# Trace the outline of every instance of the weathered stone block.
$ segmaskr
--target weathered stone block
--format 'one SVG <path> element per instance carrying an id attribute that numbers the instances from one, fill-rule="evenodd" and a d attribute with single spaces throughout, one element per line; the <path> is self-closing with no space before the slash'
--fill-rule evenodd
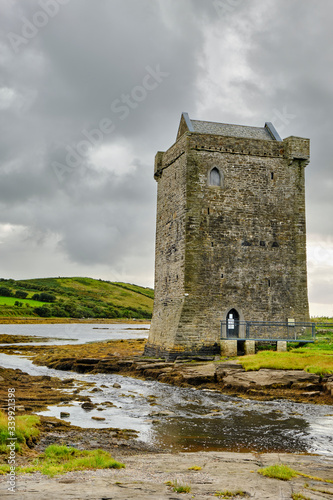
<path id="1" fill-rule="evenodd" d="M 277 352 L 286 352 L 287 350 L 287 342 L 285 341 L 277 341 Z"/>
<path id="2" fill-rule="evenodd" d="M 245 350 L 245 354 L 250 355 L 255 354 L 255 341 L 247 340 L 246 340 L 244 344 Z"/>
<path id="3" fill-rule="evenodd" d="M 222 340 L 220 341 L 221 351 L 221 355 L 230 357 L 237 356 L 237 340 Z"/>

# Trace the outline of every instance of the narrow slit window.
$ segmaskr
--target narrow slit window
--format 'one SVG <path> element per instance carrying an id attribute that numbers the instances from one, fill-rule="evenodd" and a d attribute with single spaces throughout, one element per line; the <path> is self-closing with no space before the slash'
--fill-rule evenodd
<path id="1" fill-rule="evenodd" d="M 271 172 L 271 180 L 275 179 L 274 178 L 274 172 Z"/>
<path id="2" fill-rule="evenodd" d="M 219 171 L 215 166 L 210 172 L 209 181 L 210 185 L 215 186 L 220 186 L 221 184 L 221 175 Z"/>

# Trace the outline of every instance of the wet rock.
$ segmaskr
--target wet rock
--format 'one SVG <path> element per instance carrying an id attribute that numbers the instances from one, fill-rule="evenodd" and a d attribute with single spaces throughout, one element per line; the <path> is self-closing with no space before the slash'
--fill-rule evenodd
<path id="1" fill-rule="evenodd" d="M 215 360 L 215 356 L 207 356 L 201 355 L 203 356 L 194 356 L 192 359 L 196 361 L 202 362 L 213 361 Z"/>
<path id="2" fill-rule="evenodd" d="M 153 363 L 151 362 L 149 363 L 135 363 L 135 369 L 138 370 L 155 369 L 162 369 L 168 367 L 173 367 L 174 365 L 174 363 L 162 362 L 157 362 Z"/>
<path id="3" fill-rule="evenodd" d="M 91 419 L 98 421 L 104 421 L 107 420 L 103 417 L 92 416 Z"/>
<path id="4" fill-rule="evenodd" d="M 154 411 L 149 414 L 150 417 L 154 417 L 169 416 L 175 416 L 177 415 L 173 412 L 168 410 L 161 410 L 157 411 Z"/>
<path id="5" fill-rule="evenodd" d="M 236 362 L 226 362 L 216 365 L 216 369 L 215 374 L 216 372 L 216 378 L 217 382 L 222 382 L 223 378 L 226 376 L 238 371 L 245 372 L 245 371 L 241 365 Z"/>
<path id="6" fill-rule="evenodd" d="M 319 395 L 320 393 L 320 391 L 310 391 L 308 392 L 303 392 L 303 396 L 311 398 Z"/>
<path id="7" fill-rule="evenodd" d="M 82 363 L 86 365 L 89 364 L 98 364 L 101 360 L 98 358 L 82 358 L 77 361 L 80 363 Z"/>
<path id="8" fill-rule="evenodd" d="M 225 386 L 234 387 L 253 388 L 257 387 L 261 388 L 266 387 L 290 387 L 294 384 L 302 384 L 306 383 L 319 384 L 320 378 L 318 375 L 308 373 L 302 370 L 281 370 L 261 369 L 257 371 L 252 371 L 246 372 L 242 370 L 232 367 L 228 369 L 225 367 L 218 370 L 217 375 L 217 380 Z"/>
<path id="9" fill-rule="evenodd" d="M 65 379 L 61 382 L 64 384 L 69 384 L 74 383 L 75 379 L 73 378 L 68 378 L 70 379 Z"/>
<path id="10" fill-rule="evenodd" d="M 48 366 L 55 369 L 68 371 L 72 369 L 73 365 L 74 364 L 76 360 L 72 357 L 73 358 L 60 358 L 60 359 L 49 362 Z"/>
<path id="11" fill-rule="evenodd" d="M 89 401 L 87 401 L 82 404 L 81 403 L 81 408 L 85 409 L 86 410 L 90 410 L 95 408 L 96 406 L 95 404 Z"/>
<path id="12" fill-rule="evenodd" d="M 323 386 L 326 391 L 327 392 L 333 396 L 333 379 L 331 382 L 330 378 Z"/>
<path id="13" fill-rule="evenodd" d="M 60 418 L 66 418 L 70 417 L 70 413 L 68 412 L 60 412 Z"/>
<path id="14" fill-rule="evenodd" d="M 124 368 L 129 367 L 133 365 L 133 359 L 119 359 L 118 362 L 117 361 L 119 367 Z"/>
<path id="15" fill-rule="evenodd" d="M 119 388 L 120 390 L 121 386 L 119 383 L 114 383 L 112 387 L 115 388 Z"/>
<path id="16" fill-rule="evenodd" d="M 90 392 L 94 393 L 97 392 L 103 392 L 102 389 L 95 387 L 97 388 L 92 389 Z"/>
<path id="17" fill-rule="evenodd" d="M 183 365 L 178 368 L 178 372 L 184 382 L 190 384 L 197 385 L 201 385 L 207 383 L 213 383 L 215 380 L 215 374 L 216 368 L 214 363 L 206 363 L 204 364 L 199 364 Z"/>
<path id="18" fill-rule="evenodd" d="M 95 363 L 90 362 L 86 363 L 82 361 L 76 361 L 73 365 L 73 367 L 72 367 L 76 372 L 81 373 L 85 373 L 93 371 L 98 362 L 94 364 Z"/>

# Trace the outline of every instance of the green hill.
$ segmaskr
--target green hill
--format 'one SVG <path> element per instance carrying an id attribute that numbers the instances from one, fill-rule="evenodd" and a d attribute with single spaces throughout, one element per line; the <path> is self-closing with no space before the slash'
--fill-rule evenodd
<path id="1" fill-rule="evenodd" d="M 152 289 L 126 283 L 112 282 L 87 278 L 75 277 L 71 278 L 47 278 L 23 280 L 0 279 L 0 317 L 32 317 L 87 318 L 151 318 L 152 312 L 154 293 Z"/>

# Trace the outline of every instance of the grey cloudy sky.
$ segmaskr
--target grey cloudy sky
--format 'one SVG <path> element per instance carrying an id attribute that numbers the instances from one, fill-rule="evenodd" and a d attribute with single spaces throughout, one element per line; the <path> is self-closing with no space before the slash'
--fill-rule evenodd
<path id="1" fill-rule="evenodd" d="M 193 119 L 263 126 L 265 121 L 272 121 L 282 137 L 297 135 L 311 138 L 311 162 L 306 171 L 309 290 L 311 313 L 333 315 L 333 173 L 332 169 L 333 147 L 332 133 L 333 101 L 332 28 L 333 4 L 330 0 L 0 0 L 0 277 L 17 278 L 81 275 L 153 286 L 156 184 L 153 179 L 153 163 L 156 150 L 165 150 L 174 142 L 181 113 L 186 110 Z"/>

